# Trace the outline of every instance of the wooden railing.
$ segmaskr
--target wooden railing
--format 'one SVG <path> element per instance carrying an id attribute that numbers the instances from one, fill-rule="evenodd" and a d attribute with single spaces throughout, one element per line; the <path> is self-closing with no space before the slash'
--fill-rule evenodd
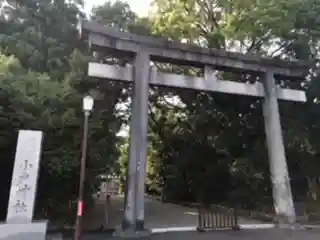
<path id="1" fill-rule="evenodd" d="M 201 232 L 213 230 L 225 229 L 240 230 L 238 222 L 238 217 L 236 209 L 233 209 L 229 211 L 221 211 L 220 212 L 218 208 L 206 207 L 202 207 L 198 208 L 198 225 L 197 230 Z"/>

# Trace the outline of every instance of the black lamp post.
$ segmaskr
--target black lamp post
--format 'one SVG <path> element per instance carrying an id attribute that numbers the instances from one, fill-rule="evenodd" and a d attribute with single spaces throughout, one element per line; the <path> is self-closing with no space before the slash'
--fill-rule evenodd
<path id="1" fill-rule="evenodd" d="M 83 202 L 84 188 L 84 184 L 86 176 L 86 165 L 87 151 L 88 129 L 88 122 L 90 114 L 93 108 L 94 103 L 94 99 L 90 96 L 88 95 L 83 98 L 84 123 L 84 130 L 82 144 L 82 154 L 81 161 L 80 182 L 78 199 L 78 203 L 76 221 L 75 231 L 74 238 L 76 240 L 80 240 L 81 236 L 81 224 L 83 212 Z"/>

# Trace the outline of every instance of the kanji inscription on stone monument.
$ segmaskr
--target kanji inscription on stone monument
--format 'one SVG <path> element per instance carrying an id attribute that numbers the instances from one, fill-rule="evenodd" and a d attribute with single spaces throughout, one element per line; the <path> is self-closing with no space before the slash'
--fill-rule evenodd
<path id="1" fill-rule="evenodd" d="M 40 158 L 42 137 L 42 132 L 38 131 L 20 130 L 19 133 L 17 147 L 16 151 L 14 168 L 13 172 L 7 216 L 7 223 L 30 223 L 32 220 L 35 200 Z"/>

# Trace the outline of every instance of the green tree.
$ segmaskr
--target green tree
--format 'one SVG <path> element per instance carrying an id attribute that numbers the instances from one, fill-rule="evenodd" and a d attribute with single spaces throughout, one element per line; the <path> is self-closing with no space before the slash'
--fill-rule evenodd
<path id="1" fill-rule="evenodd" d="M 7 200 L 12 171 L 12 167 L 18 129 L 40 129 L 45 133 L 36 208 L 36 218 L 46 218 L 63 224 L 73 222 L 76 200 L 78 189 L 83 118 L 81 106 L 83 94 L 90 92 L 96 98 L 94 110 L 90 119 L 89 147 L 86 190 L 86 206 L 90 206 L 92 194 L 96 189 L 96 177 L 116 168 L 116 161 L 120 153 L 118 147 L 116 134 L 119 130 L 124 119 L 119 111 L 114 107 L 127 96 L 122 96 L 122 86 L 111 83 L 102 83 L 96 79 L 88 78 L 86 72 L 88 61 L 93 59 L 84 44 L 80 43 L 77 34 L 77 27 L 78 19 L 82 14 L 79 9 L 79 1 L 67 1 L 63 0 L 49 1 L 30 1 L 9 1 L 9 5 L 5 5 L 1 14 L 0 47 L 1 54 L 0 97 L 2 101 L 0 116 L 2 129 L 0 139 L 0 147 L 3 158 L 3 170 L 6 174 L 1 175 L 3 186 L 3 201 Z M 6 204 L 3 204 L 2 215 L 3 219 L 6 209 Z"/>
<path id="2" fill-rule="evenodd" d="M 64 73 L 69 70 L 68 59 L 73 50 L 77 45 L 78 40 L 76 27 L 78 19 L 82 14 L 79 8 L 80 0 L 67 1 L 63 0 L 57 0 L 53 1 L 47 0 L 42 1 L 34 0 L 20 1 L 22 0 L 10 0 L 4 7 L 3 14 L 6 20 L 1 29 L 0 36 L 0 45 L 3 53 L 10 55 L 12 54 L 18 57 L 24 67 L 32 69 L 39 72 L 48 72 L 59 78 L 63 77 Z"/>
<path id="3" fill-rule="evenodd" d="M 229 196 L 224 191 L 231 193 L 237 187 L 235 194 L 241 195 L 243 202 L 256 203 L 263 200 L 264 196 L 271 196 L 267 155 L 264 142 L 264 131 L 260 101 L 242 97 L 174 90 L 156 92 L 153 104 L 164 113 L 170 110 L 170 104 L 157 104 L 163 100 L 163 95 L 176 96 L 182 103 L 175 114 L 184 118 L 166 118 L 164 122 L 159 120 L 155 121 L 157 127 L 152 130 L 159 135 L 161 144 L 159 155 L 165 168 L 170 169 L 171 173 L 165 173 L 171 176 L 184 175 L 173 181 L 184 181 L 185 186 L 177 185 L 170 182 L 172 198 L 179 198 L 180 191 L 184 191 L 189 197 L 184 196 L 183 198 L 217 201 L 216 196 L 222 194 L 224 199 Z M 319 1 L 308 1 L 303 4 L 299 1 L 294 0 L 272 1 L 244 1 L 232 0 L 228 1 L 178 0 L 171 1 L 155 0 L 153 4 L 156 10 L 151 17 L 153 33 L 163 35 L 170 39 L 196 44 L 205 47 L 210 47 L 249 54 L 254 53 L 264 56 L 287 59 L 312 59 L 318 55 L 317 38 L 318 40 L 317 15 L 320 5 Z M 310 119 L 300 106 L 288 103 L 281 103 L 282 120 L 290 171 L 293 181 L 294 189 L 298 189 L 300 196 L 304 195 L 302 189 L 307 187 L 306 180 L 309 170 L 301 171 L 307 167 L 315 169 L 317 152 L 315 145 L 311 146 L 309 132 L 312 136 L 316 129 L 310 130 Z M 255 77 L 242 74 L 233 74 L 221 72 L 220 77 L 243 81 L 256 81 Z M 171 126 L 171 121 L 175 122 L 176 130 L 170 129 L 165 136 L 161 129 L 166 125 Z M 288 82 L 280 81 L 281 86 L 300 87 L 300 82 Z M 197 75 L 199 71 L 187 70 L 180 67 L 180 73 Z M 312 102 L 315 97 L 310 97 L 308 104 L 311 110 L 317 108 Z M 213 180 L 217 169 L 226 175 Z M 224 189 L 219 189 L 221 182 L 225 185 Z M 319 179 L 317 174 L 313 175 L 313 179 Z M 305 88 L 316 90 L 305 84 Z M 253 190 L 256 198 L 252 198 Z M 193 184 L 198 187 L 192 189 Z M 315 122 L 318 118 L 312 118 Z"/>

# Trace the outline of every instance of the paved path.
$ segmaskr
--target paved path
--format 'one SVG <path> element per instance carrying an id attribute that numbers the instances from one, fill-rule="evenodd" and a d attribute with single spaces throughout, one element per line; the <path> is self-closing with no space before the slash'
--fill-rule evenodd
<path id="1" fill-rule="evenodd" d="M 163 203 L 155 199 L 150 197 L 145 197 L 145 217 L 146 227 L 149 229 L 173 229 L 182 228 L 187 229 L 196 228 L 197 224 L 198 217 L 196 209 L 168 203 Z M 122 219 L 123 214 L 124 198 L 121 196 L 112 196 L 109 203 L 108 222 L 107 228 L 114 228 L 120 226 Z M 104 221 L 105 214 L 104 205 L 105 200 L 97 200 L 96 208 L 92 212 L 89 216 L 85 217 L 85 222 L 83 225 L 86 229 L 93 230 L 97 229 L 103 225 Z M 239 219 L 239 224 L 257 224 L 261 223 L 260 221 L 245 219 Z"/>
<path id="2" fill-rule="evenodd" d="M 218 231 L 205 233 L 191 232 L 178 232 L 152 235 L 147 237 L 137 238 L 135 239 L 144 240 L 271 240 L 269 239 L 276 240 L 320 240 L 320 230 L 301 230 L 297 231 L 278 229 L 266 229 L 264 230 L 252 230 L 230 231 Z M 122 238 L 113 237 L 109 235 L 103 234 L 92 234 L 83 236 L 82 240 L 103 240 L 107 239 L 114 240 L 119 240 Z M 71 237 L 64 237 L 63 240 L 71 240 Z M 62 239 L 60 238 L 53 239 L 55 238 L 47 238 L 51 240 Z"/>
<path id="3" fill-rule="evenodd" d="M 246 230 L 234 231 L 227 230 L 223 231 L 216 231 L 205 233 L 201 233 L 193 231 L 180 231 L 154 234 L 147 237 L 136 238 L 136 239 L 147 240 L 233 240 L 316 240 L 320 240 L 320 229 L 306 230 L 291 230 L 271 228 L 271 229 Z M 150 198 L 145 198 L 146 213 L 146 227 L 153 230 L 156 229 L 160 229 L 182 227 L 195 227 L 197 224 L 197 214 L 195 209 L 167 203 L 164 204 L 157 200 Z M 104 200 L 98 200 L 96 207 L 89 216 L 86 216 L 83 226 L 86 226 L 87 230 L 96 230 L 102 225 L 104 218 Z M 123 212 L 123 197 L 112 197 L 109 207 L 109 228 L 113 228 L 119 226 L 121 223 Z M 82 239 L 85 240 L 101 240 L 106 239 L 115 240 L 119 240 L 122 238 L 113 237 L 111 232 L 107 233 L 99 233 L 85 234 Z M 245 219 L 240 219 L 239 222 L 244 225 L 248 225 L 260 224 L 257 221 Z M 48 239 L 53 240 L 62 239 L 60 238 L 54 238 L 54 234 L 48 237 Z M 67 234 L 63 239 L 68 240 L 72 240 L 71 233 L 68 238 Z"/>

